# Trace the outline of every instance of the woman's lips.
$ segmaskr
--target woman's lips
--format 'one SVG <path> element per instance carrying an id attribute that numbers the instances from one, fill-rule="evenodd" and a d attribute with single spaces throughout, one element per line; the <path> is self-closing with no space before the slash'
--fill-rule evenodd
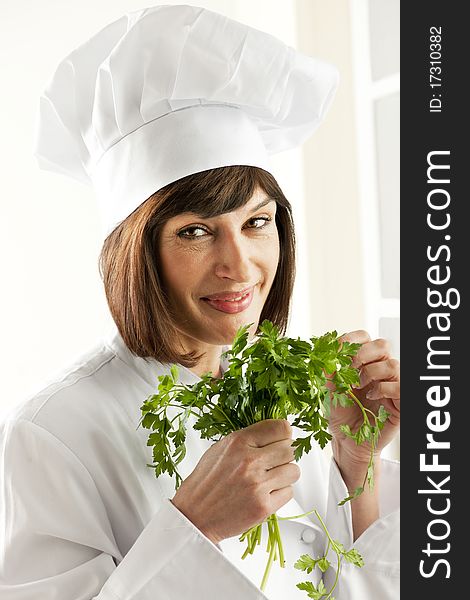
<path id="1" fill-rule="evenodd" d="M 202 298 L 208 300 L 232 300 L 237 299 L 243 296 L 255 286 L 251 286 L 239 291 L 233 292 L 222 292 L 209 295 Z"/>
<path id="2" fill-rule="evenodd" d="M 203 301 L 216 310 L 226 313 L 235 314 L 243 311 L 247 309 L 250 305 L 252 301 L 254 288 L 250 288 L 250 290 L 239 300 L 213 300 L 205 298 L 202 298 Z"/>

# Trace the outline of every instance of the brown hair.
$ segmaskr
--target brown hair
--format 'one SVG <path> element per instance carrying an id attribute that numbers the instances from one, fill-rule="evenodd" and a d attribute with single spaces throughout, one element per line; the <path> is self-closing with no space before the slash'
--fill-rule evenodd
<path id="1" fill-rule="evenodd" d="M 247 202 L 258 187 L 277 202 L 276 220 L 280 246 L 280 259 L 273 283 L 260 316 L 259 325 L 265 319 L 272 321 L 283 335 L 286 331 L 295 276 L 295 237 L 291 206 L 273 176 L 260 168 L 248 166 L 227 166 L 190 175 L 168 185 L 153 194 L 111 232 L 104 242 L 99 258 L 99 268 L 111 314 L 126 345 L 133 354 L 144 358 L 151 357 L 161 362 L 181 364 L 190 368 L 195 366 L 203 355 L 195 356 L 195 352 L 183 353 L 177 350 L 178 337 L 172 311 L 160 277 L 157 251 L 159 235 L 166 221 L 181 213 L 190 211 L 207 218 L 235 210 Z"/>

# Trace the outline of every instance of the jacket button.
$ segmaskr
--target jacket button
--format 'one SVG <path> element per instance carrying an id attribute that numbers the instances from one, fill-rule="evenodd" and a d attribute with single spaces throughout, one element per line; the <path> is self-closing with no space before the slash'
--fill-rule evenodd
<path id="1" fill-rule="evenodd" d="M 316 535 L 315 531 L 311 528 L 305 528 L 302 532 L 301 537 L 302 541 L 308 544 L 309 544 L 313 543 L 316 537 Z"/>

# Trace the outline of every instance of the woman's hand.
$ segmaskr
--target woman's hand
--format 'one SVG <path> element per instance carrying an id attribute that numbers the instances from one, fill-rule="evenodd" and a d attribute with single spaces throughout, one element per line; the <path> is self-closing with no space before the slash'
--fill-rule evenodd
<path id="1" fill-rule="evenodd" d="M 399 362 L 391 356 L 389 343 L 383 339 L 377 339 L 372 341 L 366 331 L 355 331 L 340 337 L 342 341 L 362 344 L 352 363 L 360 372 L 360 387 L 353 389 L 353 393 L 365 407 L 377 414 L 381 404 L 390 415 L 380 432 L 378 444 L 375 450 L 377 456 L 381 451 L 395 436 L 399 431 L 400 411 L 400 369 Z M 370 454 L 370 448 L 368 442 L 358 446 L 355 441 L 341 432 L 340 425 L 348 424 L 355 433 L 362 422 L 362 413 L 357 405 L 353 407 L 331 407 L 330 430 L 333 436 L 332 444 L 334 457 L 343 475 L 347 474 L 353 486 L 360 480 L 353 473 L 362 473 L 362 479 L 368 463 Z"/>
<path id="2" fill-rule="evenodd" d="M 291 462 L 295 459 L 292 444 L 292 428 L 287 420 L 268 419 L 230 434 L 209 448 L 203 455 L 193 471 L 182 483 L 172 500 L 173 504 L 203 533 L 215 543 L 227 538 L 240 534 L 261 522 L 290 500 L 293 496 L 292 484 L 300 478 L 300 468 Z"/>

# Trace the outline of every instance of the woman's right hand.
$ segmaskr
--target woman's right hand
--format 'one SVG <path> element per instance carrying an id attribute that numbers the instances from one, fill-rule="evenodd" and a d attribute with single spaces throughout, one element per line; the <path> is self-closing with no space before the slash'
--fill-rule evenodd
<path id="1" fill-rule="evenodd" d="M 293 496 L 293 485 L 300 477 L 300 467 L 294 463 L 294 450 L 292 446 L 292 428 L 287 420 L 269 419 L 255 424 L 230 434 L 209 448 L 203 455 L 193 471 L 182 483 L 172 500 L 173 504 L 208 538 L 215 544 L 226 538 L 240 534 L 262 521 L 289 501 Z"/>

